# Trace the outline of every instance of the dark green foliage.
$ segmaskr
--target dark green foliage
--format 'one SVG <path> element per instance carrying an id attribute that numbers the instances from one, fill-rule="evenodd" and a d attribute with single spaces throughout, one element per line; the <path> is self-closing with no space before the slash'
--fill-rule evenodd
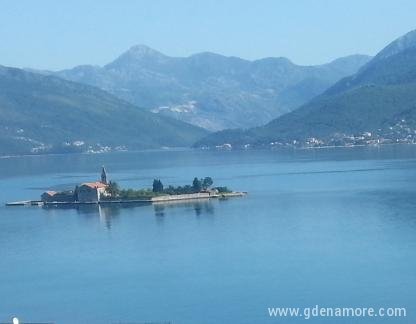
<path id="1" fill-rule="evenodd" d="M 193 187 L 194 192 L 200 192 L 202 189 L 202 184 L 201 180 L 196 177 L 195 177 L 192 184 L 192 189 Z"/>
<path id="2" fill-rule="evenodd" d="M 193 187 L 189 185 L 184 185 L 186 186 L 180 186 L 176 187 L 172 186 L 168 186 L 164 191 L 165 194 L 175 195 L 178 194 L 189 194 L 196 193 Z"/>
<path id="3" fill-rule="evenodd" d="M 228 188 L 224 186 L 222 187 L 216 187 L 215 189 L 220 193 L 229 193 L 232 191 L 228 189 Z"/>
<path id="4" fill-rule="evenodd" d="M 19 69 L 0 67 L 0 155 L 7 154 L 30 153 L 33 148 L 40 148 L 39 152 L 73 152 L 86 151 L 91 146 L 125 146 L 131 149 L 188 146 L 207 132 L 199 128 L 176 120 L 151 113 L 121 100 L 103 91 L 93 87 L 79 84 L 54 77 L 27 72 Z M 77 141 L 82 141 L 81 145 L 73 145 Z"/>
<path id="5" fill-rule="evenodd" d="M 154 179 L 153 182 L 153 192 L 163 192 L 163 190 L 164 188 L 162 183 L 160 179 Z"/>
<path id="6" fill-rule="evenodd" d="M 188 185 L 173 187 L 175 186 L 169 185 L 168 187 L 164 188 L 162 183 L 160 179 L 153 179 L 153 189 L 141 189 L 137 190 L 133 189 L 120 189 L 117 183 L 110 181 L 109 185 L 108 190 L 111 194 L 111 197 L 103 198 L 104 199 L 116 199 L 129 200 L 142 199 L 149 198 L 162 195 L 177 195 L 199 193 L 204 189 L 208 189 L 213 183 L 212 177 L 206 177 L 202 179 L 195 177 L 193 181 L 192 185 Z M 227 187 L 215 187 L 221 193 L 226 193 L 231 192 Z"/>
<path id="7" fill-rule="evenodd" d="M 213 181 L 211 177 L 205 177 L 202 181 L 202 187 L 203 189 L 207 189 L 213 185 Z"/>
<path id="8" fill-rule="evenodd" d="M 170 185 L 171 186 L 169 186 L 163 190 L 164 193 L 172 195 L 177 194 L 187 194 L 198 193 L 209 188 L 213 183 L 213 181 L 211 177 L 206 177 L 203 179 L 199 179 L 195 177 L 192 183 L 192 185 L 188 185 L 175 187 Z"/>
<path id="9" fill-rule="evenodd" d="M 110 181 L 108 185 L 107 190 L 111 197 L 118 197 L 120 193 L 120 189 L 118 183 L 114 181 Z"/>
<path id="10" fill-rule="evenodd" d="M 137 190 L 131 189 L 124 189 L 120 191 L 120 193 L 119 197 L 122 199 L 130 200 L 135 199 L 140 199 L 153 197 L 158 195 L 157 194 L 152 191 L 147 189 L 141 189 Z"/>

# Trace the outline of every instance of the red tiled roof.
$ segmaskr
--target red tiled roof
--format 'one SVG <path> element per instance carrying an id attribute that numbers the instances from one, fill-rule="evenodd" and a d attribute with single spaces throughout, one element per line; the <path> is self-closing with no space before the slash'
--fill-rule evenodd
<path id="1" fill-rule="evenodd" d="M 83 186 L 87 186 L 93 189 L 98 188 L 106 188 L 108 185 L 101 182 L 92 182 L 88 183 L 84 183 L 80 185 Z"/>
<path id="2" fill-rule="evenodd" d="M 55 191 L 46 191 L 45 193 L 50 196 L 53 196 L 58 193 Z"/>

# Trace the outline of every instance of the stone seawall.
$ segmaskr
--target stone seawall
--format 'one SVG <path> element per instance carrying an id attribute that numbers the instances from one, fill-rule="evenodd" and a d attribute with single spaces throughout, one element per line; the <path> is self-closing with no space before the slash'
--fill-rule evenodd
<path id="1" fill-rule="evenodd" d="M 247 192 L 231 192 L 229 193 L 220 193 L 216 194 L 204 193 L 199 193 L 176 195 L 166 195 L 148 198 L 129 200 L 106 200 L 86 202 L 52 202 L 30 201 L 31 200 L 6 203 L 6 206 L 25 206 L 29 205 L 44 206 L 56 206 L 54 207 L 63 206 L 92 205 L 97 204 L 103 205 L 112 204 L 147 204 L 168 202 L 179 201 L 194 200 L 199 199 L 222 198 L 243 196 L 247 194 Z"/>
<path id="2" fill-rule="evenodd" d="M 152 202 L 158 202 L 167 201 L 182 200 L 201 199 L 213 198 L 219 196 L 217 195 L 211 195 L 208 193 L 195 193 L 193 194 L 171 195 L 169 195 L 153 197 L 150 199 Z"/>

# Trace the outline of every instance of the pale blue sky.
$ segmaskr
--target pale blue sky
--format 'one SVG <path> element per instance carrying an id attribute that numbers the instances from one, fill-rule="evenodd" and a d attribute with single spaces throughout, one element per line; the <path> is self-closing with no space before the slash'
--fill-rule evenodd
<path id="1" fill-rule="evenodd" d="M 73 0 L 69 1 L 45 0 L 0 0 L 0 37 L 1 41 L 0 64 L 10 66 L 55 69 L 67 68 L 80 64 L 95 64 L 102 65 L 111 61 L 134 44 L 145 44 L 172 56 L 186 56 L 197 52 L 208 51 L 251 59 L 273 56 L 284 56 L 299 64 L 320 64 L 345 55 L 360 53 L 373 55 L 393 39 L 415 28 L 416 0 L 259 0 L 255 1 L 235 0 L 210 1 L 184 0 L 115 1 L 103 0 Z"/>

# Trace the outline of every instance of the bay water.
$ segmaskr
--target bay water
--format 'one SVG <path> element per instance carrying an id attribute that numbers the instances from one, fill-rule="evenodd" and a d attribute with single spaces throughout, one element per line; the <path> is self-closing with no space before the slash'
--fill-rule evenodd
<path id="1" fill-rule="evenodd" d="M 200 151 L 184 150 L 13 157 L 0 159 L 0 322 L 9 322 L 14 315 L 27 322 L 82 323 L 308 323 L 416 323 L 416 146 L 387 146 L 383 147 L 274 151 Z M 194 177 L 212 176 L 215 185 L 248 192 L 246 197 L 221 200 L 206 200 L 156 205 L 106 207 L 90 206 L 75 208 L 6 207 L 4 202 L 39 198 L 42 191 L 69 189 L 82 182 L 98 180 L 102 164 L 107 168 L 109 178 L 124 187 L 151 187 L 154 178 L 160 178 L 165 186 L 191 184 Z M 268 308 L 273 307 L 313 308 L 318 307 L 406 307 L 407 317 L 360 318 L 296 317 L 270 317 Z"/>

